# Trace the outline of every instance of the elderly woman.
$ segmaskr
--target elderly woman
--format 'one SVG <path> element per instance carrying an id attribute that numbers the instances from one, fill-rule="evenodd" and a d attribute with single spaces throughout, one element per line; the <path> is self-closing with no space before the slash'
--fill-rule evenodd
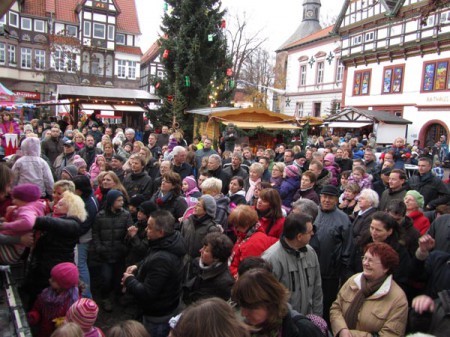
<path id="1" fill-rule="evenodd" d="M 238 304 L 242 315 L 246 323 L 253 328 L 252 336 L 258 337 L 269 336 L 285 337 L 304 336 L 315 337 L 324 336 L 323 332 L 308 318 L 291 309 L 288 305 L 289 292 L 276 278 L 273 274 L 266 270 L 259 268 L 247 270 L 237 281 L 232 290 L 232 300 Z"/>
<path id="2" fill-rule="evenodd" d="M 248 204 L 252 204 L 253 200 L 254 192 L 255 189 L 257 184 L 262 181 L 261 180 L 262 176 L 264 172 L 264 167 L 259 163 L 254 163 L 250 165 L 248 181 L 247 179 L 246 182 L 246 200 Z"/>
<path id="3" fill-rule="evenodd" d="M 200 256 L 194 259 L 191 267 L 192 275 L 185 284 L 183 294 L 183 300 L 186 305 L 190 304 L 201 299 L 212 297 L 218 297 L 228 301 L 231 295 L 231 289 L 234 283 L 234 279 L 231 274 L 228 267 L 228 260 L 231 254 L 233 246 L 233 242 L 224 234 L 217 232 L 209 233 L 201 240 L 202 248 L 199 250 Z"/>
<path id="4" fill-rule="evenodd" d="M 374 190 L 370 189 L 365 189 L 361 191 L 358 197 L 357 207 L 355 207 L 354 220 L 352 224 L 353 242 L 356 244 L 360 239 L 364 232 L 368 232 L 372 220 L 372 216 L 377 210 L 379 203 L 379 196 Z"/>
<path id="5" fill-rule="evenodd" d="M 267 236 L 258 221 L 257 211 L 250 206 L 244 205 L 240 205 L 232 211 L 229 217 L 228 221 L 234 228 L 237 236 L 237 240 L 233 248 L 232 254 L 230 258 L 230 270 L 233 276 L 236 277 L 240 262 L 249 256 L 260 256 L 268 248 L 278 240 L 272 237 Z"/>
<path id="6" fill-rule="evenodd" d="M 34 229 L 40 232 L 39 238 L 36 243 L 31 259 L 29 273 L 26 278 L 27 282 L 25 286 L 26 292 L 30 297 L 30 303 L 34 303 L 34 298 L 45 288 L 47 287 L 51 269 L 56 265 L 63 262 L 73 262 L 75 246 L 78 243 L 81 223 L 85 221 L 87 216 L 84 203 L 80 197 L 69 191 L 65 191 L 55 207 L 53 217 L 48 216 L 36 218 Z"/>
<path id="7" fill-rule="evenodd" d="M 228 227 L 228 217 L 230 213 L 230 209 L 229 205 L 230 203 L 230 199 L 222 194 L 222 181 L 217 178 L 211 177 L 208 178 L 202 183 L 201 188 L 203 195 L 210 195 L 215 199 L 216 205 L 215 218 L 215 222 L 222 227 L 225 233 L 226 234 L 232 237 L 232 227 Z"/>
<path id="8" fill-rule="evenodd" d="M 354 272 L 359 272 L 364 269 L 359 258 L 362 254 L 366 245 L 373 242 L 382 242 L 386 243 L 394 249 L 399 256 L 400 264 L 393 274 L 394 279 L 405 291 L 409 296 L 409 282 L 408 282 L 411 265 L 411 258 L 407 249 L 404 243 L 403 233 L 398 223 L 389 215 L 382 211 L 378 211 L 372 214 L 371 221 L 369 227 L 369 231 L 362 233 L 361 238 L 356 242 L 351 262 L 351 270 Z"/>
<path id="9" fill-rule="evenodd" d="M 277 162 L 273 164 L 271 177 L 270 180 L 272 187 L 276 188 L 280 188 L 283 181 L 283 175 L 286 165 L 281 162 Z"/>
<path id="10" fill-rule="evenodd" d="M 182 182 L 179 174 L 172 171 L 168 171 L 162 175 L 161 186 L 157 192 L 152 196 L 151 200 L 158 205 L 161 210 L 167 210 L 175 217 L 176 221 L 175 228 L 179 229 L 180 225 L 179 219 L 182 218 L 187 208 L 187 204 L 185 199 L 181 195 Z"/>
<path id="11" fill-rule="evenodd" d="M 418 192 L 414 190 L 409 190 L 406 194 L 404 198 L 404 202 L 406 206 L 406 211 L 407 211 L 406 215 L 413 220 L 413 226 L 419 231 L 421 235 L 425 234 L 430 226 L 430 222 L 428 218 L 420 211 L 424 205 L 424 197 Z"/>
<path id="12" fill-rule="evenodd" d="M 256 204 L 256 209 L 258 216 L 259 222 L 263 229 L 266 234 L 271 237 L 280 238 L 283 231 L 285 217 L 283 216 L 282 203 L 280 196 L 277 190 L 270 188 L 261 190 L 258 200 Z"/>
<path id="13" fill-rule="evenodd" d="M 333 304 L 330 311 L 330 320 L 333 334 L 340 337 L 373 336 L 404 336 L 408 313 L 408 302 L 404 292 L 393 279 L 392 275 L 394 270 L 399 265 L 399 257 L 395 250 L 386 243 L 376 242 L 368 245 L 362 257 L 363 272 L 355 275 L 344 284 L 339 292 L 336 300 Z"/>

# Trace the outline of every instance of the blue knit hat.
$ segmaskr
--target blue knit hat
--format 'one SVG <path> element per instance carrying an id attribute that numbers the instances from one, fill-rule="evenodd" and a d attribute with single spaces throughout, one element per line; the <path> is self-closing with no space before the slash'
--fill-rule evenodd
<path id="1" fill-rule="evenodd" d="M 109 191 L 106 196 L 106 201 L 107 209 L 111 209 L 114 203 L 119 197 L 123 197 L 123 193 L 122 192 L 118 190 L 113 189 Z"/>

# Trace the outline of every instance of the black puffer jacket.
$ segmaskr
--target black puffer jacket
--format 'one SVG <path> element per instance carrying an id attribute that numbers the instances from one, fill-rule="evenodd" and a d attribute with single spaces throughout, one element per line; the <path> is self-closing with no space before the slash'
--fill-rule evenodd
<path id="1" fill-rule="evenodd" d="M 92 236 L 92 248 L 91 250 L 93 254 L 92 258 L 95 262 L 112 263 L 117 262 L 125 258 L 127 251 L 127 247 L 125 244 L 125 237 L 127 233 L 127 228 L 133 224 L 131 216 L 129 212 L 123 209 L 122 209 L 117 212 L 113 212 L 105 208 L 98 213 L 93 225 Z"/>
<path id="2" fill-rule="evenodd" d="M 27 278 L 31 285 L 30 293 L 36 291 L 36 295 L 42 290 L 47 287 L 51 269 L 56 265 L 63 262 L 74 262 L 74 248 L 78 242 L 80 229 L 80 222 L 77 218 L 71 217 L 66 217 L 56 218 L 48 217 L 37 217 L 34 228 L 40 234 L 33 252 L 29 270 L 29 274 Z"/>
<path id="3" fill-rule="evenodd" d="M 408 183 L 410 187 L 410 189 L 418 191 L 424 198 L 424 208 L 435 209 L 439 205 L 443 204 L 447 204 L 450 200 L 450 191 L 446 185 L 439 178 L 435 176 L 430 172 L 429 172 L 421 176 L 419 175 L 415 175 L 409 179 Z"/>
<path id="4" fill-rule="evenodd" d="M 147 199 L 151 198 L 153 189 L 153 183 L 151 178 L 146 171 L 143 171 L 139 173 L 131 173 L 124 179 L 123 184 L 130 198 L 134 196 L 134 195 L 141 194 Z"/>
<path id="5" fill-rule="evenodd" d="M 137 272 L 136 277 L 128 277 L 125 282 L 127 292 L 131 294 L 135 297 L 143 311 L 143 315 L 154 317 L 160 317 L 172 314 L 178 307 L 181 294 L 183 261 L 183 257 L 186 253 L 184 241 L 180 233 L 177 231 L 160 239 L 149 241 L 149 249 L 146 257 L 139 267 Z"/>

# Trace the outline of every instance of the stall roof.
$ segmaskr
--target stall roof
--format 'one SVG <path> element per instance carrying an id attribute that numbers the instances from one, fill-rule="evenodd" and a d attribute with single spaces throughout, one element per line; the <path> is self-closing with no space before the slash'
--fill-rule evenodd
<path id="1" fill-rule="evenodd" d="M 382 122 L 388 124 L 412 124 L 412 122 L 403 118 L 389 113 L 385 111 L 373 110 L 362 110 L 352 107 L 347 107 L 342 110 L 339 114 L 332 116 L 324 120 L 325 123 L 329 123 L 328 126 L 333 127 L 329 125 L 332 123 L 338 125 L 334 123 L 338 123 L 341 125 L 352 123 L 359 123 L 363 124 L 364 123 L 369 124 Z M 351 128 L 356 126 L 349 125 L 351 126 L 332 126 L 335 127 Z"/>
<path id="2" fill-rule="evenodd" d="M 238 110 L 241 108 L 227 107 L 218 107 L 212 108 L 208 107 L 206 108 L 200 108 L 188 110 L 186 112 L 188 113 L 201 115 L 206 116 L 208 116 L 214 113 L 218 112 Z"/>
<path id="3" fill-rule="evenodd" d="M 88 98 L 92 99 L 97 98 L 106 98 L 120 100 L 130 100 L 153 101 L 158 101 L 161 99 L 157 96 L 149 93 L 147 91 L 134 89 L 114 88 L 83 86 L 58 85 L 57 89 L 58 99 L 71 98 Z"/>
<path id="4" fill-rule="evenodd" d="M 279 123 L 255 122 L 247 122 L 233 121 L 233 124 L 242 129 L 256 129 L 260 127 L 271 130 L 280 130 L 282 129 L 287 130 L 298 129 L 298 125 L 294 124 Z M 222 123 L 226 125 L 231 122 L 230 121 L 223 120 Z"/>

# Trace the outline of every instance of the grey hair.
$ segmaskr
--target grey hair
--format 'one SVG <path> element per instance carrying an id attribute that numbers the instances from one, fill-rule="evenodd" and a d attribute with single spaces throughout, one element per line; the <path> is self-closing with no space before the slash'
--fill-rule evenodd
<path id="1" fill-rule="evenodd" d="M 312 221 L 314 222 L 318 214 L 319 208 L 317 204 L 313 201 L 309 199 L 299 199 L 293 203 L 292 202 L 292 206 L 291 213 L 296 213 L 305 214 L 311 216 L 313 220 Z"/>
<path id="2" fill-rule="evenodd" d="M 201 189 L 204 191 L 209 191 L 213 192 L 220 193 L 222 189 L 222 181 L 219 179 L 212 177 L 205 179 L 201 185 Z"/>
<path id="3" fill-rule="evenodd" d="M 239 153 L 233 153 L 231 157 L 233 158 L 237 158 L 242 164 L 243 161 L 243 156 Z"/>
<path id="4" fill-rule="evenodd" d="M 158 230 L 162 230 L 167 235 L 174 233 L 175 219 L 173 215 L 168 211 L 164 210 L 157 210 L 151 214 L 151 218 L 154 220 L 156 229 Z"/>
<path id="5" fill-rule="evenodd" d="M 132 133 L 135 134 L 135 130 L 131 128 L 126 128 L 125 131 L 125 135 L 128 131 L 128 133 Z"/>
<path id="6" fill-rule="evenodd" d="M 179 154 L 183 151 L 186 151 L 184 147 L 182 146 L 175 146 L 172 151 L 172 155 L 174 156 Z"/>
<path id="7" fill-rule="evenodd" d="M 364 189 L 360 192 L 360 196 L 362 196 L 368 199 L 372 206 L 372 207 L 377 208 L 379 204 L 379 198 L 378 193 L 371 189 L 367 188 L 365 189 Z"/>
<path id="8" fill-rule="evenodd" d="M 209 158 L 213 158 L 214 159 L 218 162 L 220 166 L 222 165 L 222 161 L 221 157 L 217 154 L 213 154 L 209 156 Z"/>

